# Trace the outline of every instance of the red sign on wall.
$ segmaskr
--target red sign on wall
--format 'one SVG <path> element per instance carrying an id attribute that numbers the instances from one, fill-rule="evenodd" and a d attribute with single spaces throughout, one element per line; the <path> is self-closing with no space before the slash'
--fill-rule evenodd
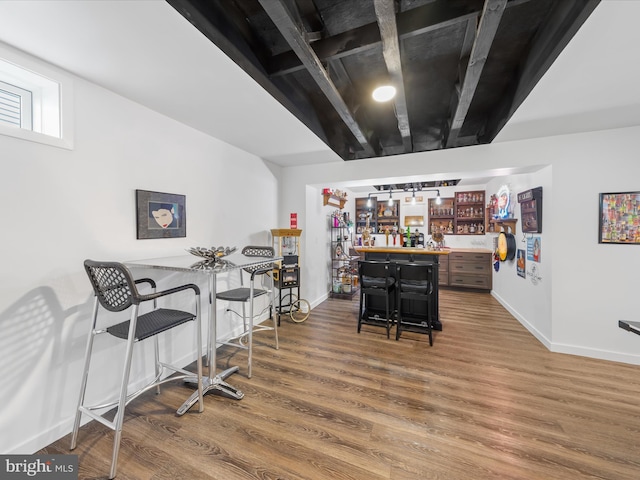
<path id="1" fill-rule="evenodd" d="M 290 228 L 292 229 L 296 229 L 298 228 L 297 223 L 297 213 L 291 213 L 290 216 Z"/>

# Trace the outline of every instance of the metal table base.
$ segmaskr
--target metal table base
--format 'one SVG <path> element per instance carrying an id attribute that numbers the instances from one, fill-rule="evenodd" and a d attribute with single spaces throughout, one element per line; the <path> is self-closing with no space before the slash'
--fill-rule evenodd
<path id="1" fill-rule="evenodd" d="M 203 378 L 203 396 L 209 392 L 238 400 L 244 398 L 244 393 L 240 390 L 225 382 L 228 377 L 239 370 L 239 366 L 234 366 L 223 371 L 211 378 L 207 377 Z M 192 394 L 181 406 L 176 413 L 181 416 L 187 412 L 194 404 L 198 402 L 198 392 L 197 388 Z M 184 381 L 186 383 L 197 384 L 197 377 L 187 377 Z"/>

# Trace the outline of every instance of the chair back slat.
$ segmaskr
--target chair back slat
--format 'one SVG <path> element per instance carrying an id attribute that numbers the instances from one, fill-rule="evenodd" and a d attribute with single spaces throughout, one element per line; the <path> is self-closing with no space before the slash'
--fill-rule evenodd
<path id="1" fill-rule="evenodd" d="M 387 289 L 394 284 L 394 274 L 388 261 L 382 261 L 360 260 L 358 264 L 359 275 L 361 287 L 365 289 L 370 288 L 383 288 Z"/>
<path id="2" fill-rule="evenodd" d="M 87 259 L 84 263 L 85 269 L 96 296 L 103 307 L 108 310 L 114 312 L 119 312 L 125 310 L 135 303 L 139 303 L 137 300 L 137 293 L 134 282 L 129 272 L 124 265 L 116 262 L 98 262 Z"/>
<path id="3" fill-rule="evenodd" d="M 414 294 L 421 294 L 426 295 L 431 294 L 433 290 L 434 272 L 433 264 L 429 263 L 407 263 L 409 264 L 398 263 L 396 267 L 396 278 L 399 290 L 401 295 L 405 293 Z"/>
<path id="4" fill-rule="evenodd" d="M 249 257 L 271 257 L 275 256 L 275 248 L 268 246 L 245 246 L 242 251 L 242 254 Z M 249 267 L 244 268 L 245 271 L 250 274 L 256 271 L 264 270 L 265 272 L 273 268 L 273 263 L 266 263 L 264 264 L 260 264 Z"/>

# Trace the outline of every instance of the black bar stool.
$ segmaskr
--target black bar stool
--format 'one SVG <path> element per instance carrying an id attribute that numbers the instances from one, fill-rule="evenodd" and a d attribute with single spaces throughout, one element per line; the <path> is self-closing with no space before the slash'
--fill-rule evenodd
<path id="1" fill-rule="evenodd" d="M 396 341 L 400 338 L 402 330 L 406 330 L 421 333 L 427 333 L 429 337 L 429 344 L 433 346 L 432 326 L 435 302 L 434 287 L 434 267 L 432 263 L 396 263 L 397 318 Z M 411 305 L 415 302 L 426 302 L 426 309 L 413 309 Z M 416 313 L 416 310 L 423 312 L 427 311 L 426 315 Z"/>
<path id="2" fill-rule="evenodd" d="M 391 264 L 386 261 L 372 261 L 362 260 L 358 262 L 358 269 L 360 281 L 360 306 L 358 322 L 358 333 L 360 333 L 362 324 L 381 326 L 385 327 L 387 331 L 387 338 L 390 338 L 390 331 L 393 321 L 392 315 L 393 315 L 395 299 L 395 286 L 396 282 Z M 375 297 L 384 298 L 384 308 L 382 308 L 382 300 L 376 304 Z"/>

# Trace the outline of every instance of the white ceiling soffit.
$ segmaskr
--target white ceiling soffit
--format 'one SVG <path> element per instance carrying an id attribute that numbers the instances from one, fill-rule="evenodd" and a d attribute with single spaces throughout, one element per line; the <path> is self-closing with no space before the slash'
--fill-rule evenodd
<path id="1" fill-rule="evenodd" d="M 494 143 L 507 141 L 626 127 L 640 125 L 640 62 L 635 61 L 640 40 L 640 29 L 633 27 L 634 20 L 640 17 L 640 0 L 602 0 L 583 25 L 495 139 Z"/>
<path id="2" fill-rule="evenodd" d="M 244 150 L 283 166 L 342 161 L 338 156 L 163 0 L 127 0 L 43 1 L 1 0 L 0 5 L 0 41 L 40 58 L 149 108 Z M 603 0 L 497 137 L 495 142 L 621 127 L 640 124 L 640 62 L 633 62 L 640 40 L 640 29 L 635 28 L 635 19 L 640 18 L 640 1 Z M 181 88 L 181 95 L 172 95 L 176 88 Z"/>
<path id="3" fill-rule="evenodd" d="M 96 0 L 74 1 L 21 1 L 3 0 L 0 4 L 0 40 L 191 127 L 266 159 L 282 159 L 281 164 L 303 164 L 308 153 L 327 152 L 322 160 L 341 161 L 322 141 L 283 107 L 205 37 L 164 1 L 102 1 Z"/>

